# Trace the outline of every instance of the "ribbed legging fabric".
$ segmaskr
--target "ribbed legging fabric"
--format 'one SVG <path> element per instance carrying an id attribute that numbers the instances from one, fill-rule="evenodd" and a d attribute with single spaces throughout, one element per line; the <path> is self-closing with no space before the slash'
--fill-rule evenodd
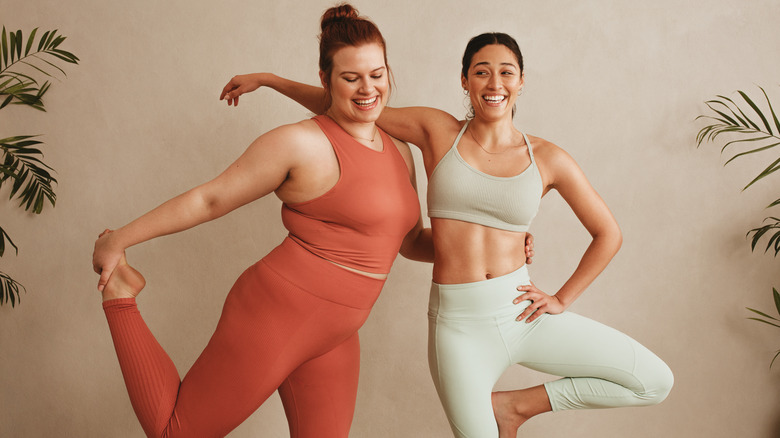
<path id="1" fill-rule="evenodd" d="M 133 408 L 148 437 L 223 437 L 246 419 L 277 389 L 280 393 L 293 438 L 347 438 L 353 416 L 359 372 L 359 344 L 357 330 L 364 323 L 384 282 L 347 271 L 311 254 L 288 238 L 281 245 L 242 274 L 228 294 L 219 322 L 209 343 L 181 382 L 176 368 L 144 322 L 133 299 L 118 299 L 105 302 L 104 308 L 120 365 Z"/>

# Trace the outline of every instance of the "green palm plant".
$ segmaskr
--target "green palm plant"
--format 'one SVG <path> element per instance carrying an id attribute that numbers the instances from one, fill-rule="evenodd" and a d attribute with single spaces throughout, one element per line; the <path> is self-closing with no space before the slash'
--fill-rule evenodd
<path id="1" fill-rule="evenodd" d="M 738 138 L 726 142 L 721 149 L 722 154 L 741 146 L 749 146 L 740 152 L 736 152 L 725 162 L 724 166 L 738 158 L 751 154 L 767 151 L 780 145 L 780 122 L 764 89 L 760 87 L 769 109 L 769 117 L 761 110 L 747 94 L 742 91 L 737 91 L 748 108 L 742 108 L 733 100 L 727 97 L 718 95 L 716 99 L 704 102 L 716 115 L 701 115 L 696 119 L 707 119 L 713 122 L 700 130 L 697 136 L 697 148 L 705 142 L 715 142 L 717 137 L 723 134 L 738 134 Z M 763 226 L 750 230 L 747 235 L 752 235 L 751 247 L 754 251 L 760 239 L 766 235 L 769 239 L 765 252 L 773 247 L 776 257 L 780 250 L 780 220 L 776 217 L 766 217 Z M 743 191 L 762 179 L 770 175 L 780 169 L 780 154 L 771 158 L 773 161 L 744 187 Z M 766 207 L 770 208 L 780 204 L 780 197 Z M 756 118 L 760 119 L 760 124 L 753 122 Z"/>
<path id="2" fill-rule="evenodd" d="M 0 109 L 13 105 L 24 105 L 40 111 L 45 111 L 43 99 L 51 84 L 47 79 L 41 83 L 35 76 L 56 79 L 52 72 L 66 76 L 65 71 L 55 63 L 59 61 L 78 64 L 79 59 L 71 53 L 60 48 L 66 37 L 57 34 L 58 30 L 46 31 L 35 45 L 38 28 L 34 29 L 25 41 L 21 29 L 14 32 L 6 32 L 4 25 L 0 37 Z M 39 147 L 44 143 L 35 139 L 39 135 L 17 135 L 0 139 L 0 188 L 10 185 L 10 200 L 16 199 L 20 201 L 19 207 L 35 214 L 40 214 L 47 202 L 53 207 L 56 201 L 56 196 L 52 185 L 58 183 L 52 175 L 53 169 L 42 161 L 43 153 Z M 0 305 L 9 301 L 13 308 L 20 298 L 20 291 L 25 290 L 24 286 L 0 270 Z M 18 248 L 11 239 L 8 233 L 0 226 L 0 258 L 4 255 L 7 243 L 18 253 Z"/>
<path id="3" fill-rule="evenodd" d="M 776 327 L 780 328 L 780 319 L 774 317 L 762 312 L 751 308 L 746 308 L 749 310 L 767 319 L 763 319 L 755 317 L 747 318 L 749 319 L 761 322 Z M 773 287 L 773 294 L 775 306 L 777 312 L 780 316 L 780 293 Z M 778 350 L 770 364 L 770 369 L 780 354 L 780 350 Z"/>
<path id="4" fill-rule="evenodd" d="M 722 134 L 729 134 L 732 139 L 726 142 L 721 149 L 722 154 L 727 152 L 734 154 L 725 162 L 724 166 L 738 158 L 757 153 L 771 150 L 780 144 L 780 121 L 765 90 L 759 86 L 769 111 L 763 110 L 743 91 L 737 91 L 742 100 L 739 104 L 730 98 L 719 95 L 715 99 L 704 102 L 715 115 L 701 115 L 697 119 L 708 119 L 711 123 L 700 130 L 697 136 L 697 148 L 705 142 L 714 142 Z M 751 237 L 751 250 L 755 250 L 758 243 L 765 235 L 769 240 L 764 252 L 774 249 L 775 258 L 780 251 L 780 218 L 771 216 L 764 219 L 763 225 L 747 232 L 747 237 Z M 780 169 L 780 153 L 769 158 L 773 161 L 748 183 L 742 190 L 744 190 Z M 751 308 L 746 309 L 767 319 L 754 317 L 748 318 L 780 328 L 780 319 Z M 780 295 L 774 287 L 773 294 L 776 310 L 780 316 Z M 766 207 L 769 208 L 780 205 L 780 197 Z M 770 369 L 780 354 L 779 349 L 770 364 Z M 743 147 L 741 151 L 733 150 Z"/>

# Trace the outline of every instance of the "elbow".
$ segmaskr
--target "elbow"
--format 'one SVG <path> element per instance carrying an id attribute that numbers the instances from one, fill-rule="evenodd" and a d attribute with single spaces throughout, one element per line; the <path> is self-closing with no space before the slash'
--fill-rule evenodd
<path id="1" fill-rule="evenodd" d="M 213 220 L 222 216 L 228 212 L 224 210 L 224 206 L 219 197 L 211 194 L 206 190 L 201 187 L 196 187 L 188 193 L 191 199 L 191 205 L 195 206 L 196 215 L 199 216 L 199 222 L 205 222 Z"/>
<path id="2" fill-rule="evenodd" d="M 600 242 L 602 246 L 608 248 L 613 255 L 617 253 L 621 247 L 623 242 L 623 236 L 618 224 L 614 224 L 611 226 L 606 227 L 592 234 L 593 242 Z"/>

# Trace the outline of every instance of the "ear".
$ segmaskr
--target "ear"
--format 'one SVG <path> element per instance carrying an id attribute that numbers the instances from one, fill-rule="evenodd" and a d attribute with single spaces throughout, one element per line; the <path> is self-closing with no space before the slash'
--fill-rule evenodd
<path id="1" fill-rule="evenodd" d="M 464 91 L 467 90 L 468 90 L 468 79 L 463 75 L 461 75 L 461 84 Z"/>
<path id="2" fill-rule="evenodd" d="M 525 84 L 525 73 L 524 71 L 521 73 L 520 84 L 521 89 Z"/>
<path id="3" fill-rule="evenodd" d="M 327 91 L 329 89 L 329 85 L 326 80 L 325 72 L 321 71 L 319 71 L 319 75 L 322 87 Z"/>

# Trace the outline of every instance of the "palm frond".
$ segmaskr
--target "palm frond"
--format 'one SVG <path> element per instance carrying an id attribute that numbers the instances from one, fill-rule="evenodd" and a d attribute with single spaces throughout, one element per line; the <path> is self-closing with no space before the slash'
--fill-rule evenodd
<path id="1" fill-rule="evenodd" d="M 26 291 L 25 287 L 0 270 L 0 305 L 9 302 L 13 308 L 20 300 L 20 291 Z"/>
<path id="2" fill-rule="evenodd" d="M 756 321 L 776 327 L 780 328 L 780 325 L 772 321 L 780 321 L 780 319 L 769 315 L 765 313 L 748 307 L 746 309 L 759 315 L 767 319 L 752 317 L 747 318 L 747 319 Z M 775 308 L 780 316 L 780 293 L 778 293 L 777 289 L 773 287 L 773 297 Z M 775 361 L 780 355 L 780 350 L 775 355 L 770 364 L 770 370 L 773 365 Z"/>
<path id="3" fill-rule="evenodd" d="M 773 223 L 769 223 L 761 227 L 750 230 L 745 237 L 751 237 L 752 233 L 751 244 L 751 250 L 754 251 L 760 239 L 766 235 L 770 238 L 764 251 L 767 252 L 773 248 L 776 256 L 780 253 L 780 220 L 776 217 L 767 217 L 763 222 L 774 221 Z"/>
<path id="4" fill-rule="evenodd" d="M 780 145 L 780 123 L 769 98 L 763 88 L 759 87 L 766 101 L 767 111 L 763 110 L 749 95 L 740 90 L 736 91 L 742 101 L 719 95 L 715 99 L 704 102 L 714 114 L 710 115 L 704 115 L 697 117 L 711 122 L 702 128 L 697 135 L 697 148 L 706 142 L 715 142 L 721 134 L 739 135 L 739 138 L 726 142 L 721 149 L 721 153 L 725 153 L 729 150 L 742 146 L 745 150 L 735 152 L 724 164 L 728 164 L 738 158 L 751 154 L 768 151 Z M 780 158 L 777 158 L 746 185 L 743 190 L 780 169 Z"/>
<path id="5" fill-rule="evenodd" d="M 57 34 L 57 30 L 45 32 L 41 37 L 36 51 L 34 42 L 39 28 L 35 28 L 25 41 L 22 31 L 7 32 L 4 26 L 0 38 L 0 82 L 5 77 L 15 79 L 15 82 L 4 82 L 0 89 L 0 108 L 4 107 L 11 103 L 17 104 L 28 105 L 38 110 L 45 111 L 42 98 L 49 86 L 48 81 L 41 85 L 30 74 L 22 73 L 21 68 L 29 68 L 34 73 L 41 73 L 48 77 L 55 78 L 54 72 L 66 76 L 66 72 L 54 62 L 63 61 L 67 63 L 78 64 L 79 59 L 71 53 L 59 47 L 67 38 Z"/>
<path id="6" fill-rule="evenodd" d="M 0 188 L 7 182 L 12 181 L 10 200 L 17 196 L 20 201 L 20 207 L 37 214 L 41 214 L 46 200 L 54 207 L 56 198 L 52 185 L 58 181 L 48 172 L 53 169 L 41 161 L 43 154 L 39 149 L 31 147 L 43 143 L 32 139 L 36 136 L 18 136 L 0 139 L 0 161 Z"/>

